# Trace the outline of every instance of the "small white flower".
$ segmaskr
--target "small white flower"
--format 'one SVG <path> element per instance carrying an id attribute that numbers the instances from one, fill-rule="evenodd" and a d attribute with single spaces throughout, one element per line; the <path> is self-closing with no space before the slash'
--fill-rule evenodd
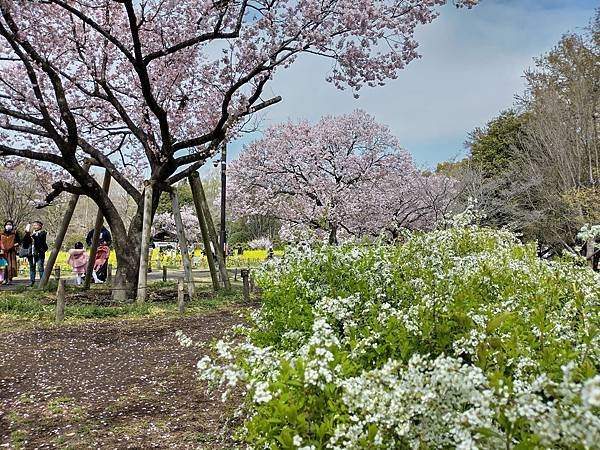
<path id="1" fill-rule="evenodd" d="M 584 384 L 581 395 L 583 404 L 590 407 L 600 407 L 600 375 L 596 375 L 596 376 L 592 378 L 587 380 Z"/>

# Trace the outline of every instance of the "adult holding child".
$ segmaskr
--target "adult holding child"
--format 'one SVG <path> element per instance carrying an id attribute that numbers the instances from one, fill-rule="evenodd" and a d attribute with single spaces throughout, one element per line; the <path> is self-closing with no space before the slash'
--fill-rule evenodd
<path id="1" fill-rule="evenodd" d="M 40 221 L 36 221 L 31 224 L 28 224 L 25 229 L 25 235 L 23 239 L 23 249 L 27 249 L 27 256 L 30 272 L 30 288 L 34 285 L 36 277 L 36 268 L 39 273 L 40 281 L 43 277 L 44 273 L 45 255 L 48 249 L 47 240 L 47 234 L 45 230 L 43 230 L 43 223 Z"/>
<path id="2" fill-rule="evenodd" d="M 0 235 L 0 246 L 3 252 L 3 257 L 6 261 L 6 265 L 4 268 L 4 277 L 3 284 L 12 284 L 12 280 L 17 276 L 18 272 L 17 254 L 21 241 L 20 237 L 15 228 L 13 221 L 7 219 Z"/>

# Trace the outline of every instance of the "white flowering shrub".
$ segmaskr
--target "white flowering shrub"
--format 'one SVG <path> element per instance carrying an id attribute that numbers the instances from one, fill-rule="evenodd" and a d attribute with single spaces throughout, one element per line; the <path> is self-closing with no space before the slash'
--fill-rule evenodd
<path id="1" fill-rule="evenodd" d="M 198 365 L 200 376 L 227 390 L 242 385 L 248 392 L 243 433 L 250 448 L 291 449 L 444 449 L 449 448 L 518 449 L 541 448 L 600 449 L 600 278 L 575 261 L 545 261 L 536 257 L 535 245 L 522 245 L 513 234 L 457 223 L 454 228 L 410 236 L 402 246 L 375 245 L 330 247 L 305 251 L 288 251 L 283 259 L 271 262 L 256 276 L 263 294 L 263 306 L 254 315 L 245 337 L 217 343 L 213 359 L 205 358 Z"/>
<path id="2" fill-rule="evenodd" d="M 253 240 L 248 243 L 248 247 L 253 250 L 268 250 L 268 249 L 273 247 L 273 243 L 272 242 L 269 238 L 265 237 L 260 237 Z"/>

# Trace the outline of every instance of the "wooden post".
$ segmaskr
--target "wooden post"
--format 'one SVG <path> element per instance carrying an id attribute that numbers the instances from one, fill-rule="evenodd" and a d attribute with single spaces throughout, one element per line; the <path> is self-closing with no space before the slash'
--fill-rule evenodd
<path id="1" fill-rule="evenodd" d="M 92 244 L 90 249 L 89 260 L 83 287 L 84 291 L 90 288 L 94 263 L 96 257 L 100 234 L 104 219 L 103 213 L 99 207 L 98 209 L 92 240 Z M 107 193 L 109 192 L 111 176 L 107 169 L 104 176 L 102 188 Z"/>
<path id="2" fill-rule="evenodd" d="M 107 266 L 107 276 L 106 280 L 107 284 L 112 284 L 112 266 L 113 265 L 109 264 Z"/>
<path id="3" fill-rule="evenodd" d="M 185 294 L 184 281 L 181 277 L 178 280 L 178 286 L 177 290 L 178 296 L 177 295 L 178 301 L 178 309 L 179 313 L 183 313 L 184 312 L 185 304 Z"/>
<path id="4" fill-rule="evenodd" d="M 58 287 L 56 295 L 56 323 L 64 321 L 64 314 L 66 298 L 65 291 L 65 279 L 60 279 L 58 283 Z"/>
<path id="5" fill-rule="evenodd" d="M 585 256 L 588 262 L 589 267 L 593 269 L 594 269 L 594 255 L 596 250 L 595 249 L 595 236 L 589 238 L 586 242 L 586 254 Z"/>
<path id="6" fill-rule="evenodd" d="M 198 173 L 193 173 L 188 179 L 192 192 L 196 211 L 200 227 L 209 269 L 214 291 L 218 291 L 220 289 L 220 285 L 217 272 L 211 251 L 211 242 L 207 223 L 204 214 L 202 204 L 200 200 L 199 187 L 200 182 Z"/>
<path id="7" fill-rule="evenodd" d="M 167 283 L 167 268 L 168 267 L 164 266 L 162 268 L 162 274 L 163 272 L 162 278 L 163 282 Z"/>
<path id="8" fill-rule="evenodd" d="M 61 270 L 60 266 L 56 266 L 54 270 L 55 274 L 55 278 L 58 280 L 62 279 L 61 278 Z"/>
<path id="9" fill-rule="evenodd" d="M 241 275 L 243 282 L 243 298 L 244 302 L 249 302 L 250 300 L 250 296 L 249 275 L 249 269 L 242 269 L 241 271 Z"/>
<path id="10" fill-rule="evenodd" d="M 202 183 L 197 172 L 190 177 L 193 182 L 192 193 L 196 204 L 196 197 L 204 216 L 208 231 L 209 236 L 214 248 L 219 268 L 219 272 L 223 281 L 226 290 L 231 290 L 231 285 L 226 267 L 223 249 L 219 247 L 216 231 L 208 205 L 202 184 Z"/>
<path id="11" fill-rule="evenodd" d="M 170 194 L 173 208 L 173 215 L 176 227 L 184 271 L 184 278 L 187 285 L 190 298 L 193 298 L 195 294 L 195 288 L 190 258 L 188 249 L 188 245 L 182 220 L 177 193 L 175 189 L 173 189 Z"/>
<path id="12" fill-rule="evenodd" d="M 146 301 L 147 287 L 147 274 L 148 250 L 150 243 L 150 239 L 152 220 L 153 185 L 148 181 L 146 180 L 144 190 L 144 203 L 143 218 L 141 242 L 140 253 L 140 260 L 138 278 L 137 303 L 142 303 Z"/>
<path id="13" fill-rule="evenodd" d="M 65 236 L 71 221 L 79 199 L 79 194 L 72 194 L 69 201 L 58 232 L 56 237 L 54 246 L 46 264 L 43 276 L 40 281 L 39 288 L 42 289 L 47 285 L 55 265 L 59 253 L 63 244 Z M 90 161 L 86 161 L 82 167 L 87 174 L 91 165 Z"/>

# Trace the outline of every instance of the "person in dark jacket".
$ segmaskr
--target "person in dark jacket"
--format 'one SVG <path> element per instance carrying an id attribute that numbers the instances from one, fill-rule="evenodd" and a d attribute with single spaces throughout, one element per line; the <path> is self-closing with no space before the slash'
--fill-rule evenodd
<path id="1" fill-rule="evenodd" d="M 108 229 L 104 226 L 103 225 L 100 231 L 99 239 L 98 243 L 103 242 L 106 243 L 104 244 L 110 247 L 112 244 L 112 238 L 111 234 Z M 90 247 L 92 246 L 92 242 L 94 231 L 93 229 L 88 232 L 88 233 L 86 237 L 86 244 L 89 248 Z"/>
<path id="2" fill-rule="evenodd" d="M 5 270 L 4 284 L 12 284 L 13 278 L 17 276 L 18 272 L 17 254 L 21 241 L 20 236 L 17 232 L 12 221 L 9 220 L 4 223 L 4 228 L 0 234 L 1 246 L 3 250 L 3 255 L 7 262 L 7 266 L 3 269 Z"/>
<path id="3" fill-rule="evenodd" d="M 46 232 L 43 228 L 43 223 L 39 221 L 36 221 L 31 224 L 28 224 L 25 229 L 25 235 L 23 239 L 23 247 L 28 249 L 27 255 L 30 271 L 30 288 L 34 285 L 36 277 L 36 269 L 39 274 L 40 280 L 43 278 L 44 273 L 45 255 L 48 249 Z"/>

